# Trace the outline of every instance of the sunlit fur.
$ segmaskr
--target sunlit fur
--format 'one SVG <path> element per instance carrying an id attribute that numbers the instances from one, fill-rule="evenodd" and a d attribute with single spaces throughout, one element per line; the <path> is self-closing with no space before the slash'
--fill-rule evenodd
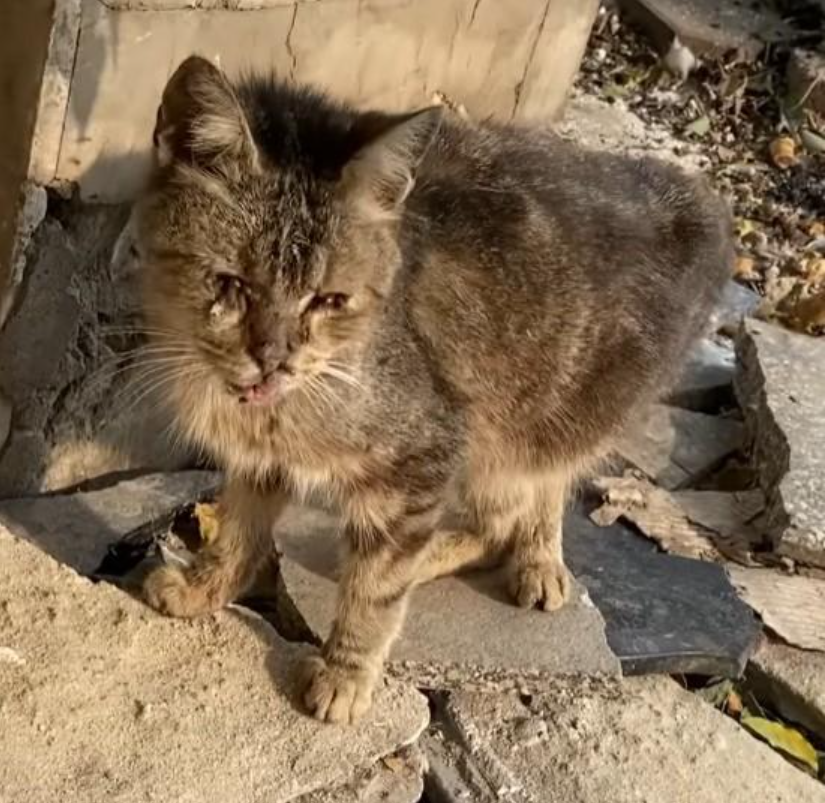
<path id="1" fill-rule="evenodd" d="M 520 605 L 557 609 L 570 593 L 560 545 L 565 498 L 573 481 L 607 450 L 632 408 L 661 392 L 704 323 L 730 270 L 730 224 L 727 212 L 702 183 L 656 162 L 585 152 L 542 131 L 468 122 L 435 109 L 404 116 L 354 112 L 309 91 L 258 78 L 232 84 L 205 60 L 191 58 L 180 67 L 164 92 L 155 139 L 159 162 L 151 189 L 138 208 L 146 319 L 154 346 L 166 359 L 158 379 L 173 403 L 181 432 L 225 467 L 228 480 L 220 535 L 189 570 L 163 568 L 147 580 L 146 599 L 168 614 L 193 615 L 218 608 L 238 595 L 249 581 L 286 495 L 320 493 L 341 507 L 348 554 L 342 573 L 338 618 L 320 656 L 307 667 L 305 703 L 321 719 L 351 721 L 366 710 L 382 663 L 403 616 L 408 589 L 419 579 L 508 555 L 513 596 Z M 237 390 L 255 383 L 266 360 L 285 367 L 285 390 L 267 404 L 244 403 Z"/>

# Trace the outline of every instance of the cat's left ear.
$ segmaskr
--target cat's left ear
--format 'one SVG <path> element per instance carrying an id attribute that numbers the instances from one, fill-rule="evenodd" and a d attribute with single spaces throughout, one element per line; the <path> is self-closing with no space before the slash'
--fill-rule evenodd
<path id="1" fill-rule="evenodd" d="M 158 163 L 162 167 L 177 161 L 203 167 L 234 164 L 249 168 L 257 167 L 257 151 L 242 107 L 229 81 L 223 73 L 209 61 L 199 56 L 189 56 L 177 69 L 167 83 L 157 115 L 157 121 L 153 139 Z"/>
<path id="2" fill-rule="evenodd" d="M 348 201 L 355 203 L 371 217 L 395 217 L 414 186 L 417 172 L 441 125 L 444 113 L 442 105 L 405 115 L 385 116 L 364 115 L 362 126 L 370 132 L 367 143 L 359 148 L 343 170 L 342 183 Z"/>

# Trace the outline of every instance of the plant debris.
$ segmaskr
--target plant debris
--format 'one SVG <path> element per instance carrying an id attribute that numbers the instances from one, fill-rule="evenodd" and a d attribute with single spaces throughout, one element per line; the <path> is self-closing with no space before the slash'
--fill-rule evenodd
<path id="1" fill-rule="evenodd" d="M 579 88 L 608 102 L 624 104 L 645 122 L 669 129 L 679 144 L 673 149 L 700 149 L 711 182 L 730 203 L 737 222 L 737 251 L 736 280 L 758 291 L 765 299 L 758 314 L 810 335 L 825 335 L 825 298 L 811 279 L 810 264 L 825 251 L 825 120 L 804 101 L 815 87 L 787 88 L 786 71 L 789 60 L 800 46 L 814 51 L 824 32 L 811 21 L 822 12 L 789 5 L 783 15 L 791 33 L 785 43 L 767 47 L 759 58 L 746 64 L 734 53 L 718 58 L 703 57 L 684 69 L 671 52 L 662 60 L 648 43 L 605 6 L 601 9 L 578 80 Z"/>

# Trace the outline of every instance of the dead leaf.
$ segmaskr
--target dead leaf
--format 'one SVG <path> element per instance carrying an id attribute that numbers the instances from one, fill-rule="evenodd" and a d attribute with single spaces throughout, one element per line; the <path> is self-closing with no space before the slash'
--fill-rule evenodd
<path id="1" fill-rule="evenodd" d="M 742 699 L 738 692 L 734 690 L 731 690 L 727 697 L 724 706 L 724 711 L 734 718 L 738 718 L 742 715 L 744 707 Z"/>
<path id="2" fill-rule="evenodd" d="M 216 504 L 204 503 L 196 503 L 194 513 L 199 525 L 199 529 L 202 540 L 206 543 L 212 542 L 217 536 L 219 528 L 219 524 L 217 508 Z"/>
<path id="3" fill-rule="evenodd" d="M 785 324 L 797 331 L 809 334 L 816 334 L 825 329 L 825 287 L 822 287 L 816 294 L 806 298 L 800 298 L 797 302 L 785 315 Z"/>
<path id="4" fill-rule="evenodd" d="M 802 128 L 799 133 L 802 143 L 807 151 L 816 154 L 820 154 L 825 153 L 825 137 L 820 133 L 807 128 Z"/>
<path id="5" fill-rule="evenodd" d="M 401 773 L 405 768 L 405 762 L 397 756 L 392 755 L 390 756 L 385 756 L 382 760 L 382 762 L 387 769 L 394 773 Z"/>
<path id="6" fill-rule="evenodd" d="M 815 286 L 825 281 L 825 258 L 820 257 L 816 257 L 803 263 L 803 270 L 805 277 L 805 282 L 810 286 Z"/>
<path id="7" fill-rule="evenodd" d="M 696 691 L 697 695 L 705 701 L 717 708 L 722 708 L 729 696 L 734 691 L 733 682 L 729 679 L 724 679 L 717 682 L 711 683 L 707 686 Z"/>
<path id="8" fill-rule="evenodd" d="M 731 579 L 743 600 L 760 615 L 765 625 L 789 644 L 806 649 L 825 652 L 825 580 L 808 577 L 784 575 L 775 570 L 748 568 L 732 565 L 727 568 Z"/>
<path id="9" fill-rule="evenodd" d="M 760 278 L 755 266 L 755 261 L 752 257 L 745 255 L 737 255 L 734 267 L 734 276 L 741 281 L 755 281 Z"/>
<path id="10" fill-rule="evenodd" d="M 710 118 L 706 115 L 702 115 L 687 125 L 684 132 L 686 134 L 698 137 L 703 137 L 709 133 L 711 126 Z"/>
<path id="11" fill-rule="evenodd" d="M 775 722 L 761 717 L 743 715 L 740 721 L 744 727 L 767 742 L 775 749 L 807 766 L 816 774 L 818 770 L 818 759 L 817 752 L 807 739 L 797 730 L 779 722 Z"/>
<path id="12" fill-rule="evenodd" d="M 795 141 L 790 137 L 785 136 L 773 140 L 770 145 L 770 153 L 773 163 L 779 168 L 783 170 L 787 169 L 795 165 L 798 161 Z"/>
<path id="13" fill-rule="evenodd" d="M 821 221 L 813 221 L 808 228 L 808 234 L 813 238 L 819 238 L 825 236 L 825 222 Z"/>

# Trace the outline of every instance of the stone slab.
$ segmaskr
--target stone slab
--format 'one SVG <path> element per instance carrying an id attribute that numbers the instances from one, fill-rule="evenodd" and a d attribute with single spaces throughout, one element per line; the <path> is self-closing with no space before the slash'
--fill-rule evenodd
<path id="1" fill-rule="evenodd" d="M 0 646 L 0 703 L 3 725 L 0 731 L 0 794 L 4 800 L 43 803 L 62 801 L 144 803 L 148 800 L 250 803 L 283 803 L 320 789 L 344 784 L 382 757 L 415 740 L 428 722 L 427 702 L 417 691 L 389 680 L 380 691 L 373 712 L 357 727 L 326 726 L 300 713 L 296 704 L 295 671 L 307 648 L 288 643 L 258 618 L 233 609 L 192 621 L 165 619 L 112 586 L 88 581 L 0 527 Z"/>
<path id="2" fill-rule="evenodd" d="M 83 574 L 90 574 L 97 568 L 111 543 L 118 540 L 130 531 L 153 520 L 162 521 L 165 514 L 215 488 L 219 480 L 216 474 L 209 472 L 182 472 L 171 474 L 153 474 L 121 482 L 102 490 L 0 501 L 0 521 L 20 536 L 33 543 L 62 563 Z"/>
<path id="3" fill-rule="evenodd" d="M 547 803 L 551 801 L 574 801 L 578 803 L 696 803 L 726 803 L 756 800 L 778 803 L 822 803 L 825 799 L 825 787 L 784 760 L 779 754 L 747 733 L 736 722 L 667 678 L 647 678 L 595 685 L 584 681 L 562 680 L 550 693 L 529 696 L 461 693 L 443 697 L 436 709 L 437 721 L 457 755 L 449 771 L 468 781 L 469 797 L 439 795 L 437 783 L 428 782 L 431 803 L 457 803 L 462 800 L 484 803 L 506 800 L 516 803 Z M 440 774 L 443 763 L 431 762 L 431 772 Z M 448 776 L 444 787 L 455 787 L 455 779 Z"/>
<path id="4" fill-rule="evenodd" d="M 616 450 L 620 456 L 639 469 L 661 486 L 670 490 L 684 487 L 701 478 L 717 466 L 741 445 L 744 432 L 742 424 L 734 419 L 708 415 L 662 404 L 655 404 L 639 410 L 618 442 Z"/>
<path id="5" fill-rule="evenodd" d="M 413 4 L 379 0 L 343 0 L 273 4 L 254 10 L 167 8 L 112 9 L 98 0 L 84 0 L 80 35 L 58 168 L 58 179 L 78 181 L 82 196 L 110 201 L 131 197 L 144 180 L 156 111 L 163 87 L 175 65 L 196 50 L 232 73 L 251 69 L 274 70 L 279 76 L 319 85 L 345 100 L 397 111 L 429 104 L 436 90 L 461 101 L 474 118 L 548 119 L 559 112 L 577 70 L 598 5 L 598 0 L 510 0 L 506 6 L 486 0 L 421 0 Z"/>
<path id="6" fill-rule="evenodd" d="M 747 673 L 748 683 L 754 690 L 757 697 L 790 722 L 803 726 L 825 740 L 825 653 L 803 650 L 765 640 L 749 663 Z"/>
<path id="7" fill-rule="evenodd" d="M 743 671 L 748 658 L 755 648 L 761 627 L 748 606 L 739 599 L 722 566 L 661 553 L 648 541 L 620 524 L 604 528 L 596 526 L 584 515 L 573 513 L 567 517 L 565 524 L 565 550 L 568 566 L 585 586 L 606 622 L 608 644 L 621 661 L 623 673 L 629 675 L 657 673 L 737 676 Z"/>
<path id="8" fill-rule="evenodd" d="M 697 412 L 713 414 L 734 404 L 733 380 L 735 368 L 735 355 L 732 345 L 709 338 L 703 338 L 694 346 L 689 355 L 684 369 L 677 383 L 667 395 L 665 400 L 668 404 Z"/>
<path id="9" fill-rule="evenodd" d="M 742 59 L 753 60 L 761 52 L 766 42 L 777 41 L 788 33 L 778 13 L 764 0 L 742 4 L 736 0 L 619 0 L 619 6 L 629 19 L 644 31 L 658 50 L 663 53 L 667 52 L 675 35 L 698 55 L 720 56 L 734 49 Z"/>
<path id="10" fill-rule="evenodd" d="M 742 326 L 737 342 L 738 370 L 735 383 L 736 392 L 745 417 L 754 465 L 767 500 L 766 526 L 778 553 L 802 562 L 825 568 L 825 397 L 825 341 L 799 334 L 760 321 L 748 320 Z"/>
<path id="11" fill-rule="evenodd" d="M 420 686 L 440 687 L 469 684 L 517 684 L 521 678 L 539 681 L 556 674 L 617 674 L 620 666 L 605 641 L 604 622 L 580 585 L 575 586 L 571 602 L 558 612 L 525 611 L 512 604 L 507 594 L 504 578 L 497 572 L 481 572 L 471 575 L 439 579 L 414 591 L 403 632 L 390 653 L 394 674 L 412 679 Z M 314 634 L 322 638 L 327 635 L 336 609 L 336 520 L 321 511 L 295 508 L 289 511 L 276 529 L 284 555 L 281 566 L 287 593 Z"/>

